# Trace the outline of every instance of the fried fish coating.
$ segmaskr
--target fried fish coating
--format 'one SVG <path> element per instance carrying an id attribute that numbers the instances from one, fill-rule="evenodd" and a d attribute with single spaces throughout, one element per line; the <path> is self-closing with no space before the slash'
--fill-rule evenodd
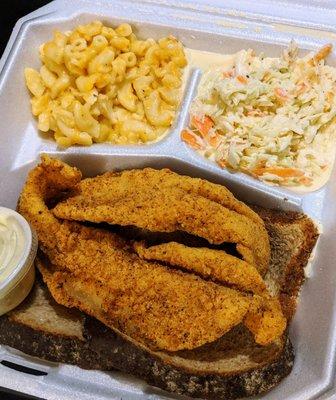
<path id="1" fill-rule="evenodd" d="M 30 172 L 27 182 L 21 194 L 18 206 L 19 211 L 30 223 L 37 233 L 41 249 L 52 265 L 51 269 L 41 267 L 41 273 L 56 301 L 68 307 L 75 307 L 99 319 L 111 328 L 120 331 L 141 343 L 152 348 L 172 351 L 194 348 L 215 340 L 243 320 L 251 304 L 251 298 L 244 293 L 206 281 L 194 275 L 172 270 L 159 264 L 140 259 L 130 248 L 128 242 L 106 230 L 83 226 L 75 222 L 58 220 L 50 211 L 45 202 L 59 192 L 75 187 L 81 178 L 80 171 L 59 161 L 43 157 L 42 163 Z"/>
<path id="2" fill-rule="evenodd" d="M 160 170 L 149 168 L 145 168 L 141 170 L 136 169 L 119 172 L 108 172 L 103 175 L 105 179 L 116 178 L 122 182 L 119 186 L 125 195 L 130 192 L 133 186 L 142 186 L 146 183 L 158 190 L 165 188 L 178 188 L 190 193 L 198 195 L 218 203 L 228 209 L 232 210 L 253 220 L 258 223 L 264 224 L 259 215 L 244 203 L 236 199 L 232 193 L 225 187 L 221 185 L 212 183 L 206 180 L 198 178 L 192 178 L 188 176 L 178 174 L 166 168 Z M 82 187 L 94 187 L 98 190 L 99 181 L 95 178 L 89 178 L 81 182 Z"/>
<path id="3" fill-rule="evenodd" d="M 274 337 L 279 337 L 284 331 L 287 325 L 287 321 L 282 312 L 281 305 L 278 299 L 270 296 L 265 292 L 263 296 L 255 295 L 251 303 L 250 308 L 244 319 L 244 324 L 253 334 L 256 342 L 262 345 L 266 345 L 270 343 L 274 340 Z"/>
<path id="4" fill-rule="evenodd" d="M 254 266 L 223 251 L 206 248 L 197 248 L 189 247 L 179 243 L 172 242 L 146 247 L 145 242 L 135 242 L 134 247 L 139 256 L 144 259 L 165 262 L 189 271 L 195 272 L 203 277 L 234 286 L 243 291 L 249 291 L 260 294 L 266 291 L 266 287 L 262 278 Z"/>
<path id="5" fill-rule="evenodd" d="M 51 293 L 56 301 L 68 307 L 75 307 L 90 315 L 95 317 L 108 326 L 155 350 L 157 349 L 173 351 L 184 349 L 193 349 L 205 343 L 214 341 L 242 321 L 249 308 L 251 300 L 243 294 L 228 288 L 204 281 L 192 275 L 169 270 L 157 265 L 138 262 L 135 266 L 125 259 L 123 254 L 123 266 L 115 262 L 115 267 L 110 269 L 109 273 L 97 271 L 88 274 L 86 270 L 74 273 L 64 270 L 60 270 L 58 265 L 55 272 L 39 264 L 40 269 Z M 82 240 L 83 247 L 92 245 Z M 72 255 L 78 257 L 81 253 L 77 251 Z M 86 268 L 84 259 L 80 266 Z M 93 260 L 89 259 L 87 263 Z"/>
<path id="6" fill-rule="evenodd" d="M 179 243 L 172 242 L 146 247 L 145 242 L 135 242 L 134 247 L 139 256 L 145 259 L 158 261 L 167 263 L 173 266 L 197 273 L 201 277 L 208 278 L 222 283 L 231 285 L 243 291 L 249 291 L 255 294 L 252 299 L 249 310 L 245 317 L 243 322 L 253 334 L 256 342 L 263 345 L 266 345 L 272 342 L 274 338 L 280 336 L 286 327 L 287 322 L 282 312 L 279 300 L 270 296 L 266 289 L 266 286 L 262 278 L 254 266 L 220 250 L 216 250 L 205 248 L 192 248 Z"/>
<path id="7" fill-rule="evenodd" d="M 245 205 L 234 198 L 228 190 L 220 186 L 208 182 L 204 184 L 202 180 L 179 175 L 167 170 L 155 170 L 147 168 L 141 170 L 134 170 L 117 173 L 107 173 L 97 177 L 82 180 L 80 184 L 80 193 L 60 203 L 53 209 L 54 215 L 60 218 L 79 221 L 104 222 L 125 226 L 131 225 L 155 232 L 166 232 L 183 231 L 203 238 L 213 244 L 221 244 L 227 242 L 237 244 L 237 250 L 243 257 L 245 261 L 254 265 L 263 276 L 269 265 L 270 251 L 268 236 L 263 223 L 259 217 Z"/>

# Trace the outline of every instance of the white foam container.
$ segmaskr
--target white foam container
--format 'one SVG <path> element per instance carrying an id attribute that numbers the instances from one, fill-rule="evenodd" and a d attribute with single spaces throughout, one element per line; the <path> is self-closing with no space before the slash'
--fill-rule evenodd
<path id="1" fill-rule="evenodd" d="M 29 94 L 25 88 L 23 70 L 25 66 L 39 67 L 38 48 L 40 44 L 50 39 L 53 29 L 68 30 L 79 24 L 99 19 L 108 24 L 131 23 L 139 36 L 157 38 L 170 34 L 177 36 L 186 47 L 224 53 L 232 53 L 244 48 L 252 47 L 258 52 L 262 51 L 271 56 L 277 55 L 294 38 L 302 51 L 316 49 L 328 42 L 336 43 L 336 6 L 333 0 L 262 1 L 208 0 L 179 1 L 173 0 L 113 0 L 57 0 L 21 19 L 16 25 L 0 63 L 0 205 L 15 208 L 18 196 L 29 170 L 37 163 L 41 152 L 55 155 L 78 167 L 87 175 L 93 175 L 115 168 L 120 169 L 147 166 L 161 167 L 168 166 L 178 172 L 206 178 L 226 185 L 242 200 L 272 208 L 301 210 L 322 224 L 323 228 L 309 278 L 303 287 L 297 312 L 291 327 L 291 336 L 296 352 L 296 359 L 292 374 L 262 399 L 270 400 L 335 399 L 336 293 L 336 249 L 334 242 L 336 227 L 336 171 L 334 167 L 329 183 L 318 191 L 299 195 L 285 189 L 267 186 L 241 174 L 231 174 L 204 160 L 179 141 L 179 132 L 187 122 L 189 105 L 197 87 L 200 71 L 191 71 L 178 118 L 167 137 L 155 144 L 146 146 L 118 146 L 99 144 L 86 148 L 76 147 L 59 151 L 54 142 L 38 134 L 35 121 L 30 112 Z M 48 373 L 43 376 L 34 376 L 12 370 L 0 364 L 0 386 L 48 399 L 168 399 L 177 397 L 153 388 L 129 376 L 116 372 L 86 371 L 74 366 L 50 363 L 29 357 L 13 349 L 0 345 L 0 362 L 5 360 Z M 327 61 L 336 66 L 335 52 Z"/>

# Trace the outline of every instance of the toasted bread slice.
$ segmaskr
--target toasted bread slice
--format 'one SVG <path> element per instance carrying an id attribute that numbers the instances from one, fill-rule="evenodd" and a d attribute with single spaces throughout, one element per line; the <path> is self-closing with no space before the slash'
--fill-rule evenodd
<path id="1" fill-rule="evenodd" d="M 45 359 L 50 361 L 74 364 L 87 369 L 107 369 L 106 360 L 100 358 L 97 354 L 89 348 L 88 344 L 83 335 L 84 331 L 85 315 L 78 311 L 73 309 L 69 309 L 56 303 L 45 286 L 39 278 L 35 283 L 34 287 L 26 300 L 13 311 L 4 316 L 0 317 L 0 343 L 12 347 L 30 355 Z"/>
<path id="2" fill-rule="evenodd" d="M 257 345 L 248 330 L 242 325 L 236 327 L 217 341 L 192 350 L 171 353 L 151 351 L 130 338 L 115 333 L 94 319 L 85 316 L 79 312 L 67 309 L 55 303 L 44 286 L 37 281 L 35 289 L 24 303 L 5 317 L 0 318 L 0 342 L 16 348 L 26 353 L 50 360 L 75 364 L 88 368 L 110 370 L 115 368 L 143 379 L 150 384 L 174 393 L 210 399 L 229 399 L 260 394 L 268 391 L 290 373 L 294 359 L 293 349 L 286 333 L 276 342 L 268 346 Z M 291 319 L 295 311 L 298 294 L 304 279 L 304 269 L 318 236 L 317 230 L 311 220 L 302 214 L 277 212 L 258 208 L 257 211 L 264 220 L 271 239 L 271 266 L 264 280 L 273 294 L 280 296 L 285 315 Z"/>

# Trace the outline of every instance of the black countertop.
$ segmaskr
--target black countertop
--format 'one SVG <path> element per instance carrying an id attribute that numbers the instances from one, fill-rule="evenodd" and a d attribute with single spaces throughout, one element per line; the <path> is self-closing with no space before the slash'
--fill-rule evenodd
<path id="1" fill-rule="evenodd" d="M 23 16 L 37 9 L 50 2 L 50 0 L 0 0 L 0 56 L 1 56 L 5 48 L 13 28 L 17 20 Z M 10 391 L 0 387 L 0 400 L 34 400 L 39 398 L 23 395 L 14 391 Z"/>
<path id="2" fill-rule="evenodd" d="M 13 28 L 17 20 L 23 16 L 37 9 L 50 2 L 50 0 L 1 0 L 0 3 L 0 54 L 1 56 L 6 45 Z"/>

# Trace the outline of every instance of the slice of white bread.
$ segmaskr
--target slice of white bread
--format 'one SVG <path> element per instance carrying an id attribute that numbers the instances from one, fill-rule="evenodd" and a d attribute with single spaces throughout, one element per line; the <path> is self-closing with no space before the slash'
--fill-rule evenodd
<path id="1" fill-rule="evenodd" d="M 263 393 L 271 389 L 290 373 L 294 359 L 294 353 L 286 332 L 277 342 L 265 347 L 256 344 L 248 330 L 242 324 L 236 327 L 217 341 L 190 351 L 182 351 L 173 353 L 153 352 L 123 335 L 118 335 L 94 319 L 87 317 L 76 311 L 67 309 L 55 303 L 42 283 L 37 281 L 34 290 L 26 301 L 6 316 L 0 318 L 0 342 L 32 355 L 54 361 L 70 363 L 86 368 L 109 370 L 117 369 L 143 379 L 150 384 L 174 393 L 209 399 L 231 399 Z M 279 295 L 286 316 L 291 319 L 295 311 L 298 294 L 304 279 L 304 269 L 318 236 L 317 229 L 309 218 L 297 213 L 286 213 L 261 209 L 256 209 L 265 221 L 271 240 L 271 265 L 265 279 L 272 293 Z"/>

